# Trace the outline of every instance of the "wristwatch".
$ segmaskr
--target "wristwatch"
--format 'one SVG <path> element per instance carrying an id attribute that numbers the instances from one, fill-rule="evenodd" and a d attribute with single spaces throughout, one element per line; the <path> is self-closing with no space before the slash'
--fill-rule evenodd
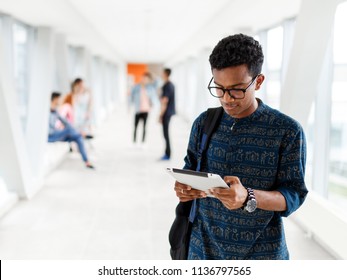
<path id="1" fill-rule="evenodd" d="M 257 208 L 257 202 L 254 194 L 254 190 L 250 188 L 246 188 L 247 192 L 248 192 L 248 196 L 244 204 L 243 210 L 244 210 L 250 213 L 255 211 Z"/>

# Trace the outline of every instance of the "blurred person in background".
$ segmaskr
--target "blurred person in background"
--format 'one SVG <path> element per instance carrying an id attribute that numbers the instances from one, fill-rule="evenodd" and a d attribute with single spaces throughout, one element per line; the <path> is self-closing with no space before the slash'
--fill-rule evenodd
<path id="1" fill-rule="evenodd" d="M 60 115 L 64 118 L 72 125 L 74 125 L 74 118 L 73 101 L 73 97 L 72 93 L 70 93 L 66 95 L 63 100 L 63 103 L 59 110 Z"/>
<path id="2" fill-rule="evenodd" d="M 140 83 L 134 86 L 131 92 L 131 102 L 135 108 L 135 120 L 133 138 L 133 142 L 136 146 L 137 136 L 137 130 L 140 119 L 143 123 L 142 145 L 144 145 L 146 135 L 146 126 L 149 113 L 151 109 L 156 103 L 157 97 L 155 88 L 152 82 L 152 77 L 150 73 L 147 72 L 143 74 L 142 79 Z"/>
<path id="3" fill-rule="evenodd" d="M 59 111 L 60 115 L 70 123 L 70 125 L 74 126 L 74 119 L 73 100 L 73 95 L 72 93 L 68 93 L 64 98 L 63 100 L 63 104 L 60 107 Z M 69 151 L 72 152 L 73 152 L 73 150 L 72 143 L 69 143 Z"/>
<path id="4" fill-rule="evenodd" d="M 162 156 L 161 160 L 169 160 L 171 156 L 171 150 L 169 134 L 169 126 L 171 118 L 176 113 L 175 104 L 175 88 L 173 84 L 169 78 L 171 74 L 171 69 L 165 68 L 163 71 L 162 78 L 164 82 L 162 89 L 162 93 L 160 98 L 161 104 L 161 110 L 159 120 L 163 127 L 163 133 L 165 141 L 166 146 L 164 155 Z"/>
<path id="5" fill-rule="evenodd" d="M 71 85 L 71 91 L 65 96 L 62 107 L 60 112 L 62 116 L 68 120 L 82 135 L 85 139 L 91 139 L 95 136 L 92 135 L 92 126 L 91 122 L 92 118 L 92 98 L 89 90 L 85 87 L 84 82 L 81 78 L 76 78 Z"/>
<path id="6" fill-rule="evenodd" d="M 48 142 L 55 142 L 59 141 L 66 142 L 74 142 L 77 144 L 79 151 L 86 166 L 88 168 L 94 169 L 94 166 L 90 162 L 87 155 L 82 135 L 64 118 L 58 113 L 58 109 L 61 103 L 61 93 L 53 92 L 51 96 L 51 100 L 49 122 L 49 129 Z"/>

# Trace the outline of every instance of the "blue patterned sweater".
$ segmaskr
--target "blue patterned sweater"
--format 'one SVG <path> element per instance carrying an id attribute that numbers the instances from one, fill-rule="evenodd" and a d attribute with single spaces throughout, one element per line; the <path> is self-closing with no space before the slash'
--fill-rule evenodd
<path id="1" fill-rule="evenodd" d="M 304 180 L 306 153 L 306 144 L 303 130 L 299 123 L 282 113 L 266 105 L 258 98 L 259 106 L 253 114 L 245 118 L 235 119 L 224 112 L 220 124 L 211 138 L 208 149 L 203 157 L 201 171 L 219 174 L 222 178 L 226 176 L 235 176 L 239 177 L 243 185 L 254 189 L 270 191 L 276 190 L 282 193 L 286 200 L 287 210 L 283 212 L 266 211 L 258 209 L 251 214 L 241 209 L 229 210 L 218 200 L 214 198 L 197 199 L 197 215 L 194 221 L 192 231 L 189 248 L 188 259 L 290 259 L 286 244 L 282 218 L 287 216 L 299 208 L 304 201 L 308 191 L 307 191 Z M 192 128 L 185 163 L 185 169 L 196 170 L 197 158 L 203 125 L 206 118 L 206 111 L 195 120 Z"/>

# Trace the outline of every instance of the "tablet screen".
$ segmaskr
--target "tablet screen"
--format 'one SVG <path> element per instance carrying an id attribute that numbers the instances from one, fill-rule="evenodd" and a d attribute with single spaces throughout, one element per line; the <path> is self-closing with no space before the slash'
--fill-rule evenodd
<path id="1" fill-rule="evenodd" d="M 208 178 L 208 173 L 195 171 L 182 169 L 172 168 L 172 171 L 175 173 L 185 174 L 187 175 L 198 176 Z"/>

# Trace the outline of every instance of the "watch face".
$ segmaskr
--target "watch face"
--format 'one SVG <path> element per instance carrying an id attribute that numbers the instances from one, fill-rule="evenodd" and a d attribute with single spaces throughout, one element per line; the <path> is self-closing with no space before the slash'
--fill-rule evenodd
<path id="1" fill-rule="evenodd" d="M 255 211 L 257 207 L 257 203 L 255 199 L 251 199 L 247 202 L 247 206 L 246 204 L 245 209 L 249 212 L 253 212 Z"/>

